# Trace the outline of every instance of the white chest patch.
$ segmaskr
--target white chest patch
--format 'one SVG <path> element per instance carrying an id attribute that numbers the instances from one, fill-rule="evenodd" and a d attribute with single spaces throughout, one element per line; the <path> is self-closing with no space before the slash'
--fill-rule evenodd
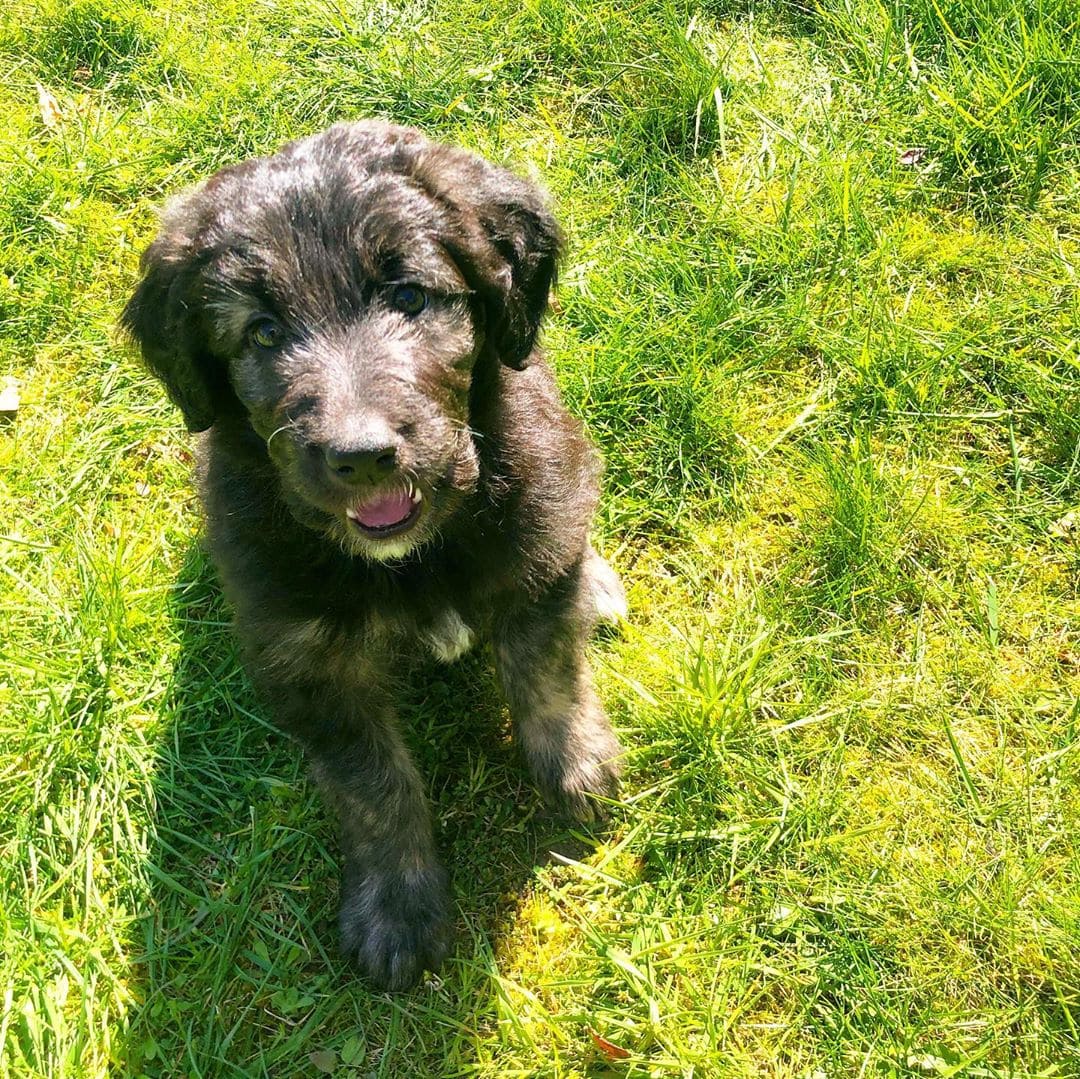
<path id="1" fill-rule="evenodd" d="M 475 643 L 475 633 L 462 619 L 456 610 L 448 608 L 425 634 L 425 639 L 435 658 L 444 663 L 451 663 L 467 652 Z"/>

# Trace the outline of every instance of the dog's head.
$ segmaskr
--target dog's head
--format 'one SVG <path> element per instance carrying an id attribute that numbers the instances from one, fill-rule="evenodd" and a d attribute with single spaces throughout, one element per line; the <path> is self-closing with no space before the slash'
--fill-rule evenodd
<path id="1" fill-rule="evenodd" d="M 265 442 L 294 515 L 359 555 L 379 559 L 399 557 L 431 536 L 478 477 L 469 404 L 475 382 L 489 378 L 498 363 L 518 368 L 527 364 L 548 299 L 560 243 L 557 226 L 535 186 L 469 152 L 429 142 L 414 130 L 369 122 L 337 125 L 321 134 L 289 144 L 275 155 L 228 167 L 166 209 L 160 233 L 143 257 L 141 281 L 123 313 L 123 323 L 195 432 L 222 420 L 244 418 Z"/>

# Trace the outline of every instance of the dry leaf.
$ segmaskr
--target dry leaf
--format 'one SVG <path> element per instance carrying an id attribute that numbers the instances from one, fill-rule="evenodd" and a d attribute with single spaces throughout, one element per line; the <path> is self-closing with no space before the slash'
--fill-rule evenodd
<path id="1" fill-rule="evenodd" d="M 629 1051 L 609 1041 L 590 1028 L 589 1032 L 594 1043 L 605 1055 L 611 1061 L 628 1059 L 631 1055 Z"/>
<path id="2" fill-rule="evenodd" d="M 309 1053 L 309 1059 L 316 1070 L 324 1074 L 333 1074 L 337 1066 L 337 1053 L 333 1050 L 320 1050 Z"/>
<path id="3" fill-rule="evenodd" d="M 57 127 L 62 118 L 61 108 L 57 99 L 42 83 L 36 83 L 39 111 L 43 123 L 46 128 L 53 129 Z"/>
<path id="4" fill-rule="evenodd" d="M 898 163 L 903 166 L 911 167 L 917 165 L 923 160 L 927 153 L 927 147 L 912 147 L 900 153 L 898 159 Z"/>
<path id="5" fill-rule="evenodd" d="M 1074 511 L 1070 511 L 1049 526 L 1049 534 L 1058 538 L 1065 538 L 1072 534 L 1080 532 L 1080 512 Z"/>

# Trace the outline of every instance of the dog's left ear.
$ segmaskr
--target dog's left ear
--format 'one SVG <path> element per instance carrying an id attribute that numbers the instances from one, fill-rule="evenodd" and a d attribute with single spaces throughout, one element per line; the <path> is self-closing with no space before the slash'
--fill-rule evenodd
<path id="1" fill-rule="evenodd" d="M 499 289 L 494 297 L 495 317 L 487 330 L 503 363 L 518 369 L 524 368 L 534 348 L 542 319 L 548 308 L 550 292 L 556 280 L 558 258 L 562 247 L 562 237 L 556 221 L 536 188 L 515 176 L 504 174 L 513 182 L 500 184 L 493 198 L 478 210 L 488 237 L 505 262 L 498 276 Z"/>
<path id="2" fill-rule="evenodd" d="M 464 234 L 447 239 L 455 260 L 483 302 L 486 316 L 485 333 L 489 348 L 507 365 L 522 370 L 531 355 L 556 277 L 557 265 L 563 243 L 561 232 L 542 192 L 533 184 L 466 151 L 434 146 L 421 161 L 421 179 L 443 202 L 454 207 L 460 215 Z"/>

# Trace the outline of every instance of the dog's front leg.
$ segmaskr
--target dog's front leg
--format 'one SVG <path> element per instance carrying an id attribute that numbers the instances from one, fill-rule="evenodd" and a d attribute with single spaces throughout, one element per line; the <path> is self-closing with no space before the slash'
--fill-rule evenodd
<path id="1" fill-rule="evenodd" d="M 340 822 L 343 864 L 339 917 L 342 952 L 356 963 L 375 987 L 391 990 L 402 990 L 418 982 L 425 970 L 435 970 L 445 957 L 451 936 L 446 874 L 435 854 L 429 811 L 421 779 L 401 739 L 390 705 L 372 693 L 360 702 L 346 703 L 340 691 L 293 691 L 283 695 L 279 686 L 276 695 L 278 720 L 303 743 L 311 762 L 313 774 L 327 803 L 337 812 Z"/>
<path id="2" fill-rule="evenodd" d="M 580 572 L 565 581 L 539 603 L 517 606 L 497 622 L 493 641 L 497 669 L 509 706 L 515 735 L 531 773 L 547 799 L 575 819 L 586 821 L 604 813 L 593 796 L 612 797 L 617 793 L 621 747 L 596 696 L 584 651 L 588 629 L 593 619 L 592 598 Z"/>

